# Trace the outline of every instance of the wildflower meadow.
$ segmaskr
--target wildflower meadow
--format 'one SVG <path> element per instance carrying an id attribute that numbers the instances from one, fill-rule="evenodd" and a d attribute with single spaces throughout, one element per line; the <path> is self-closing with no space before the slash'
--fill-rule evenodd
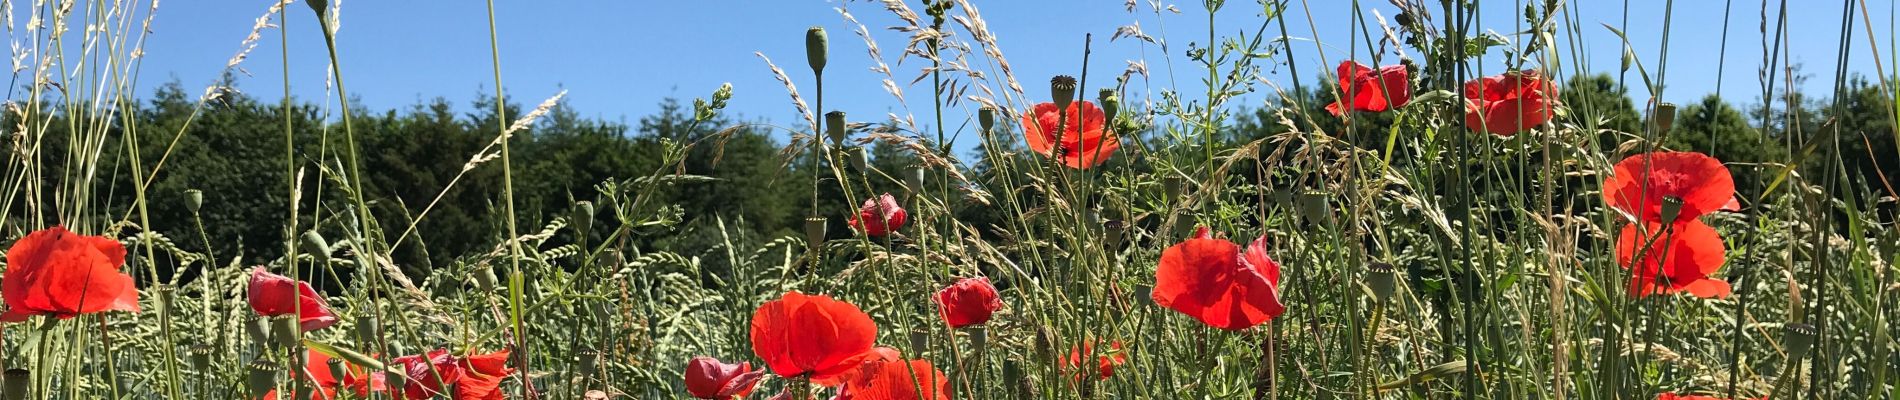
<path id="1" fill-rule="evenodd" d="M 678 86 L 691 100 L 582 84 L 529 88 L 547 98 L 510 97 L 534 70 L 507 57 L 521 13 L 497 12 L 497 0 L 429 3 L 482 15 L 481 56 L 447 61 L 482 78 L 472 108 L 439 98 L 393 109 L 358 96 L 405 84 L 352 71 L 442 56 L 424 42 L 407 54 L 352 55 L 387 41 L 414 40 L 352 0 L 216 1 L 260 15 L 228 43 L 235 52 L 203 91 L 163 79 L 146 47 L 206 15 L 170 16 L 158 0 L 2 0 L 13 76 L 5 99 L 0 336 L 0 399 L 736 399 L 931 400 L 956 399 L 1894 399 L 1900 396 L 1900 266 L 1900 130 L 1892 1 L 1329 0 L 1063 1 L 1077 15 L 1025 14 L 1047 3 L 965 0 L 731 2 L 717 7 L 800 7 L 831 13 L 802 30 L 570 37 L 600 52 L 630 52 L 716 75 L 774 84 Z M 660 104 L 633 122 L 583 114 L 567 96 L 601 92 Z M 617 18 L 634 25 L 735 17 L 631 12 Z M 533 18 L 536 29 L 614 29 Z M 665 81 L 672 76 L 630 68 L 635 79 Z M 685 53 L 650 50 L 665 43 L 691 45 Z M 421 26 L 443 16 L 402 16 Z"/>

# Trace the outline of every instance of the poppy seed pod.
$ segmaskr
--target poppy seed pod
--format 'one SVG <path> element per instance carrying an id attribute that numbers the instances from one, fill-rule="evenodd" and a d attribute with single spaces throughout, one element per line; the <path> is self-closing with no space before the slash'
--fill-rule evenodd
<path id="1" fill-rule="evenodd" d="M 380 335 L 379 328 L 374 318 L 368 314 L 364 314 L 356 317 L 354 327 L 359 341 L 366 343 L 375 342 Z"/>
<path id="2" fill-rule="evenodd" d="M 589 229 L 596 215 L 597 211 L 595 205 L 592 201 L 580 201 L 575 203 L 575 214 L 573 218 L 573 222 L 578 229 L 585 230 Z"/>
<path id="3" fill-rule="evenodd" d="M 1800 360 L 1804 358 L 1812 347 L 1817 337 L 1818 331 L 1814 325 L 1802 323 L 1789 324 L 1784 327 L 1784 342 L 1788 352 L 1789 360 Z"/>
<path id="4" fill-rule="evenodd" d="M 980 129 L 986 134 L 991 132 L 994 127 L 996 110 L 994 108 L 987 106 L 979 108 L 977 115 Z"/>
<path id="5" fill-rule="evenodd" d="M 1332 226 L 1332 212 L 1328 195 L 1324 192 L 1313 191 L 1302 193 L 1299 197 L 1299 204 L 1301 215 L 1311 223 L 1327 227 Z"/>
<path id="6" fill-rule="evenodd" d="M 319 263 L 326 263 L 330 260 L 331 248 L 325 239 L 317 232 L 313 230 L 304 233 L 301 237 L 303 250 L 314 258 Z"/>
<path id="7" fill-rule="evenodd" d="M 301 328 L 299 320 L 293 316 L 284 316 L 282 317 L 275 317 L 270 319 L 271 331 L 277 345 L 284 348 L 295 348 L 299 343 L 298 333 L 299 335 Z"/>
<path id="8" fill-rule="evenodd" d="M 260 398 L 274 389 L 277 383 L 278 375 L 283 369 L 275 363 L 265 359 L 260 358 L 253 361 L 248 368 L 247 386 L 250 391 L 250 398 Z"/>
<path id="9" fill-rule="evenodd" d="M 925 329 L 913 329 L 908 334 L 909 341 L 911 346 L 911 351 L 920 354 L 924 353 L 929 346 L 930 340 L 930 333 Z"/>
<path id="10" fill-rule="evenodd" d="M 813 26 L 806 31 L 806 49 L 809 65 L 815 74 L 821 74 L 827 63 L 828 51 L 828 36 L 825 29 L 819 26 Z"/>
<path id="11" fill-rule="evenodd" d="M 824 243 L 827 229 L 827 218 L 820 216 L 815 216 L 806 218 L 804 226 L 805 238 L 807 240 L 808 250 L 814 253 L 818 252 L 822 247 Z"/>
<path id="12" fill-rule="evenodd" d="M 1660 212 L 1661 220 L 1670 223 L 1675 222 L 1680 215 L 1682 209 L 1685 203 L 1680 197 L 1669 196 L 1663 197 Z"/>
<path id="13" fill-rule="evenodd" d="M 1153 286 L 1144 284 L 1134 286 L 1133 291 L 1134 291 L 1133 295 L 1138 299 L 1147 301 L 1151 303 L 1153 302 Z"/>
<path id="14" fill-rule="evenodd" d="M 598 372 L 598 361 L 601 355 L 598 351 L 591 348 L 584 348 L 577 353 L 578 359 L 578 368 L 580 375 L 585 377 L 592 376 Z"/>
<path id="15" fill-rule="evenodd" d="M 1371 265 L 1368 269 L 1368 274 L 1366 278 L 1367 284 L 1377 301 L 1383 302 L 1389 299 L 1396 291 L 1396 273 L 1392 265 L 1384 262 L 1379 262 Z"/>
<path id="16" fill-rule="evenodd" d="M 269 333 L 268 322 L 262 319 L 255 319 L 245 324 L 246 331 L 251 341 L 259 346 L 266 345 L 269 341 Z"/>
<path id="17" fill-rule="evenodd" d="M 1104 240 L 1105 249 L 1112 253 L 1118 251 L 1121 247 L 1122 242 L 1124 238 L 1125 226 L 1125 222 L 1117 219 L 1113 219 L 1103 222 Z"/>
<path id="18" fill-rule="evenodd" d="M 325 368 L 328 370 L 332 377 L 345 377 L 348 372 L 347 366 L 342 358 L 330 358 L 325 361 Z"/>
<path id="19" fill-rule="evenodd" d="M 1177 175 L 1167 175 L 1162 180 L 1164 191 L 1166 197 L 1165 201 L 1172 202 L 1178 201 L 1178 197 L 1182 194 L 1183 186 L 1185 185 L 1184 178 Z"/>
<path id="20" fill-rule="evenodd" d="M 1035 350 L 1040 358 L 1047 360 L 1052 360 L 1053 354 L 1054 333 L 1046 326 L 1038 326 L 1035 338 Z"/>
<path id="21" fill-rule="evenodd" d="M 1098 94 L 1098 100 L 1104 113 L 1105 121 L 1110 122 L 1109 126 L 1113 126 L 1112 122 L 1115 121 L 1119 108 L 1119 98 L 1112 89 L 1101 89 Z"/>
<path id="22" fill-rule="evenodd" d="M 842 146 L 848 134 L 847 127 L 846 114 L 842 111 L 832 111 L 825 114 L 825 128 L 827 134 L 835 145 Z"/>
<path id="23" fill-rule="evenodd" d="M 478 287 L 483 293 L 493 293 L 497 284 L 498 278 L 491 268 L 483 267 L 477 267 L 473 274 Z"/>
<path id="24" fill-rule="evenodd" d="M 1055 110 L 1067 110 L 1069 105 L 1072 103 L 1076 95 L 1077 83 L 1076 78 L 1066 75 L 1059 75 L 1051 78 L 1051 90 L 1052 102 L 1056 106 Z M 1073 120 L 1069 123 L 1076 123 Z"/>
<path id="25" fill-rule="evenodd" d="M 921 168 L 916 168 L 905 174 L 906 192 L 906 203 L 915 203 L 914 200 L 918 194 L 922 193 L 924 182 L 925 169 Z"/>
<path id="26" fill-rule="evenodd" d="M 175 304 L 176 288 L 168 284 L 158 284 L 155 291 L 159 294 L 158 303 L 160 315 L 164 316 L 168 316 L 173 309 L 173 305 Z"/>
<path id="27" fill-rule="evenodd" d="M 987 349 L 987 326 L 980 325 L 965 329 L 969 336 L 972 345 L 976 352 L 981 353 Z"/>
<path id="28" fill-rule="evenodd" d="M 321 18 L 326 14 L 328 7 L 327 0 L 309 0 L 305 3 Z"/>
<path id="29" fill-rule="evenodd" d="M 186 204 L 189 211 L 195 214 L 200 211 L 204 199 L 202 191 L 197 189 L 189 189 L 184 192 L 187 202 Z"/>
<path id="30" fill-rule="evenodd" d="M 1651 125 L 1657 135 L 1668 132 L 1672 127 L 1677 115 L 1677 106 L 1672 103 L 1665 102 L 1657 105 L 1655 110 L 1651 117 Z"/>
<path id="31" fill-rule="evenodd" d="M 29 371 L 25 369 L 14 368 L 16 369 L 9 369 L 4 372 L 3 384 L 0 384 L 0 398 L 7 400 L 24 400 L 28 398 L 28 393 L 31 382 L 31 375 Z"/>
<path id="32" fill-rule="evenodd" d="M 196 370 L 203 371 L 208 371 L 212 354 L 214 350 L 211 346 L 204 344 L 197 344 L 190 347 L 187 351 L 192 365 Z"/>
<path id="33" fill-rule="evenodd" d="M 1014 382 L 1025 379 L 1020 363 L 1014 359 L 1006 359 L 1002 364 L 1002 377 L 1004 382 Z M 1016 393 L 1018 398 L 1023 395 L 1025 395 L 1027 391 L 1023 393 Z M 1015 387 L 1016 390 L 1022 390 L 1022 387 Z"/>
<path id="34" fill-rule="evenodd" d="M 853 169 L 860 172 L 868 172 L 868 156 L 864 147 L 851 147 L 846 149 L 848 161 Z"/>

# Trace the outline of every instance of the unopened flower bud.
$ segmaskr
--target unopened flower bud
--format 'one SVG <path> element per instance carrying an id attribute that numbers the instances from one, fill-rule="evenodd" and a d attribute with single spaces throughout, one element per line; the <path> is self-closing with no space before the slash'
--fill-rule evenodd
<path id="1" fill-rule="evenodd" d="M 914 200 L 918 194 L 922 193 L 924 189 L 924 176 L 926 172 L 924 168 L 916 168 L 905 174 L 906 194 L 906 202 L 915 203 Z"/>
<path id="2" fill-rule="evenodd" d="M 806 49 L 809 65 L 815 74 L 821 74 L 827 63 L 828 51 L 828 36 L 825 29 L 819 26 L 813 26 L 807 30 L 806 37 Z"/>
<path id="3" fill-rule="evenodd" d="M 868 157 L 864 148 L 860 147 L 852 147 L 846 149 L 847 153 L 847 157 L 852 168 L 856 171 L 864 172 L 869 171 L 868 164 Z"/>
<path id="4" fill-rule="evenodd" d="M 577 229 L 586 230 L 590 228 L 595 218 L 597 210 L 595 204 L 591 201 L 580 201 L 575 203 L 575 214 L 572 221 L 575 225 Z"/>
<path id="5" fill-rule="evenodd" d="M 301 235 L 302 241 L 302 247 L 304 251 L 312 256 L 319 264 L 326 263 L 330 260 L 331 248 L 325 239 L 316 230 L 308 231 Z"/>
<path id="6" fill-rule="evenodd" d="M 373 316 L 366 313 L 357 316 L 355 320 L 354 327 L 359 341 L 363 343 L 369 343 L 376 342 L 380 335 L 380 330 L 377 322 Z"/>
<path id="7" fill-rule="evenodd" d="M 199 212 L 203 204 L 204 199 L 203 192 L 197 189 L 189 189 L 184 192 L 187 201 L 186 205 L 189 211 L 195 214 Z"/>
<path id="8" fill-rule="evenodd" d="M 1098 100 L 1104 113 L 1105 121 L 1105 125 L 1112 128 L 1120 107 L 1119 98 L 1113 89 L 1101 89 L 1098 94 Z"/>
<path id="9" fill-rule="evenodd" d="M 988 327 L 984 325 L 978 325 L 962 329 L 967 332 L 973 347 L 977 353 L 983 353 L 987 348 L 987 333 Z"/>
<path id="10" fill-rule="evenodd" d="M 493 293 L 497 284 L 498 278 L 492 269 L 485 266 L 475 268 L 474 275 L 478 288 L 484 293 Z"/>
<path id="11" fill-rule="evenodd" d="M 1174 202 L 1178 202 L 1185 185 L 1185 179 L 1178 175 L 1169 174 L 1162 179 L 1164 191 L 1166 197 L 1165 201 Z"/>
<path id="12" fill-rule="evenodd" d="M 1111 219 L 1103 223 L 1104 243 L 1105 249 L 1112 253 L 1118 251 L 1121 247 L 1124 236 L 1126 225 L 1124 221 L 1116 219 Z"/>

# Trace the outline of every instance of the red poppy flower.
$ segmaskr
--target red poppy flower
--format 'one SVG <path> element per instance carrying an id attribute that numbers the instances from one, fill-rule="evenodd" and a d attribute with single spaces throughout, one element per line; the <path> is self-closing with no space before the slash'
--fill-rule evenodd
<path id="1" fill-rule="evenodd" d="M 400 398 L 396 394 L 391 392 L 387 384 L 387 374 L 382 371 L 371 371 L 366 368 L 350 363 L 344 363 L 345 375 L 339 378 L 341 386 L 350 389 L 357 398 L 367 398 L 371 391 L 388 394 L 393 398 Z"/>
<path id="2" fill-rule="evenodd" d="M 445 349 L 435 349 L 423 355 L 412 355 L 395 358 L 392 362 L 400 366 L 405 380 L 404 396 L 409 399 L 429 399 L 443 393 L 444 388 L 459 382 L 463 376 L 463 371 L 455 358 Z"/>
<path id="3" fill-rule="evenodd" d="M 108 237 L 80 235 L 66 230 L 62 225 L 30 233 L 14 243 L 7 253 L 7 265 L 0 288 L 8 309 L 0 317 L 0 321 L 17 322 L 35 315 L 49 315 L 64 319 L 84 314 L 106 311 L 138 311 L 137 290 L 131 277 L 119 270 L 125 262 L 126 251 L 120 243 Z"/>
<path id="4" fill-rule="evenodd" d="M 1204 227 L 1194 237 L 1172 246 L 1164 251 L 1159 262 L 1152 297 L 1156 303 L 1195 318 L 1212 327 L 1236 331 L 1254 327 L 1282 314 L 1286 309 L 1279 299 L 1278 288 L 1280 274 L 1279 265 L 1267 256 L 1264 236 L 1253 241 L 1243 254 L 1239 246 L 1226 240 L 1211 238 Z"/>
<path id="5" fill-rule="evenodd" d="M 1606 200 L 1611 206 L 1636 220 L 1648 223 L 1665 223 L 1694 219 L 1713 211 L 1722 210 L 1735 201 L 1735 186 L 1729 170 L 1715 158 L 1696 152 L 1655 152 L 1630 156 L 1615 164 L 1610 178 L 1604 183 L 1603 192 Z M 1681 204 L 1674 221 L 1663 221 L 1663 212 L 1666 199 L 1680 200 Z"/>
<path id="6" fill-rule="evenodd" d="M 711 357 L 702 356 L 691 359 L 688 363 L 684 373 L 684 380 L 689 394 L 698 399 L 708 399 L 727 400 L 736 397 L 744 397 L 750 393 L 763 377 L 765 370 L 754 371 L 748 361 L 738 364 L 727 364 Z"/>
<path id="7" fill-rule="evenodd" d="M 457 363 L 457 367 L 461 372 L 461 378 L 456 382 L 453 400 L 503 400 L 504 397 L 499 387 L 502 380 L 516 370 L 507 366 L 511 350 L 505 349 L 484 354 L 475 354 L 460 358 Z"/>
<path id="8" fill-rule="evenodd" d="M 901 360 L 864 362 L 860 367 L 860 371 L 840 389 L 838 396 L 833 400 L 949 400 L 948 377 L 926 360 L 918 359 L 906 362 Z"/>
<path id="9" fill-rule="evenodd" d="M 858 215 L 848 221 L 849 226 L 855 229 L 859 229 L 872 236 L 883 236 L 902 228 L 907 220 L 907 213 L 888 192 L 877 197 L 867 200 L 861 205 Z"/>
<path id="10" fill-rule="evenodd" d="M 962 279 L 936 293 L 934 299 L 945 322 L 953 329 L 986 323 L 992 316 L 993 312 L 1001 308 L 1002 304 L 995 287 L 984 277 Z"/>
<path id="11" fill-rule="evenodd" d="M 791 290 L 780 298 L 763 304 L 752 316 L 749 336 L 756 355 L 777 375 L 788 378 L 806 376 L 813 380 L 830 379 L 857 367 L 867 351 L 872 349 L 877 329 L 874 322 L 856 306 L 821 295 L 808 295 Z"/>
<path id="12" fill-rule="evenodd" d="M 252 309 L 260 316 L 269 317 L 297 314 L 303 331 L 311 331 L 328 327 L 339 321 L 329 308 L 326 301 L 306 282 L 297 281 L 285 276 L 268 272 L 264 267 L 260 266 L 253 269 L 248 292 L 248 301 Z"/>
<path id="13" fill-rule="evenodd" d="M 1625 268 L 1635 268 L 1631 284 L 1631 293 L 1638 297 L 1660 294 L 1684 292 L 1703 298 L 1724 298 L 1731 292 L 1728 282 L 1708 277 L 1720 269 L 1725 260 L 1725 246 L 1717 231 L 1698 220 L 1691 219 L 1678 222 L 1665 231 L 1664 225 L 1651 223 L 1639 230 L 1636 223 L 1627 224 L 1620 233 L 1616 251 L 1618 262 Z M 1643 256 L 1641 262 L 1632 262 L 1639 253 Z"/>
<path id="14" fill-rule="evenodd" d="M 1109 342 L 1110 349 L 1096 353 L 1092 343 L 1085 342 L 1072 349 L 1068 357 L 1062 359 L 1063 367 L 1068 370 L 1076 371 L 1076 379 L 1080 380 L 1090 375 L 1085 369 L 1084 360 L 1087 355 L 1093 354 L 1097 356 L 1096 374 L 1097 379 L 1105 380 L 1113 376 L 1114 368 L 1126 362 L 1126 355 L 1123 351 L 1122 343 L 1118 341 Z"/>
<path id="15" fill-rule="evenodd" d="M 1337 68 L 1339 91 L 1346 97 L 1325 107 L 1328 112 L 1335 116 L 1344 116 L 1349 106 L 1350 111 L 1381 112 L 1404 106 L 1411 98 L 1407 69 L 1402 65 L 1394 65 L 1381 67 L 1375 70 L 1368 66 L 1352 61 L 1344 61 Z"/>
<path id="16" fill-rule="evenodd" d="M 811 384 L 822 386 L 841 386 L 856 378 L 863 369 L 861 365 L 876 362 L 895 362 L 904 360 L 901 353 L 893 348 L 880 346 L 858 356 L 859 367 L 849 369 L 845 372 L 835 376 L 822 379 L 812 379 Z"/>
<path id="17" fill-rule="evenodd" d="M 1068 105 L 1067 118 L 1064 122 L 1054 103 L 1047 102 L 1034 105 L 1028 113 L 1023 116 L 1024 134 L 1031 149 L 1040 154 L 1052 157 L 1060 156 L 1061 163 L 1069 168 L 1086 169 L 1099 165 L 1107 160 L 1120 146 L 1118 139 L 1113 133 L 1105 129 L 1107 122 L 1102 110 L 1089 101 L 1076 101 Z M 1058 124 L 1064 127 L 1060 135 L 1057 134 Z"/>
<path id="18" fill-rule="evenodd" d="M 1558 104 L 1556 87 L 1535 70 L 1526 70 L 1519 72 L 1510 72 L 1500 75 L 1480 78 L 1466 83 L 1464 89 L 1467 100 L 1466 125 L 1472 129 L 1484 131 L 1499 135 L 1510 136 L 1548 121 L 1554 107 Z"/>

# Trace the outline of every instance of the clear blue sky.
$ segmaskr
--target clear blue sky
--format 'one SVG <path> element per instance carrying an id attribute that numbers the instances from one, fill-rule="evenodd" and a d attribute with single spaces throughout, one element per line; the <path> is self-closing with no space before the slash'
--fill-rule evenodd
<path id="1" fill-rule="evenodd" d="M 803 55 L 803 31 L 814 24 L 830 29 L 832 54 L 827 80 L 828 108 L 846 110 L 858 121 L 901 110 L 880 87 L 880 75 L 870 72 L 864 45 L 836 9 L 845 6 L 872 30 L 902 85 L 926 64 L 914 57 L 896 65 L 905 34 L 883 28 L 902 24 L 876 2 L 827 0 L 668 1 L 576 0 L 547 1 L 497 0 L 503 75 L 510 100 L 529 106 L 565 87 L 569 103 L 584 116 L 632 121 L 655 110 L 657 101 L 670 95 L 689 102 L 730 81 L 736 89 L 729 112 L 790 126 L 796 119 L 784 91 L 753 52 L 763 52 L 786 70 L 809 97 L 812 88 Z M 466 110 L 475 94 L 492 91 L 486 11 L 478 0 L 343 0 L 340 41 L 346 84 L 371 109 L 397 108 L 444 96 Z M 1206 40 L 1206 14 L 1197 0 L 1179 3 L 1180 14 L 1150 12 L 1146 0 L 1136 13 L 1125 12 L 1120 1 L 976 1 L 1028 94 L 1044 98 L 1049 75 L 1078 73 L 1083 33 L 1095 34 L 1094 83 L 1104 83 L 1131 59 L 1146 58 L 1157 89 L 1176 81 L 1184 92 L 1200 93 L 1199 80 L 1206 75 L 1183 56 L 1189 42 Z M 1734 0 L 1726 58 L 1719 58 L 1725 0 L 1678 0 L 1675 5 L 1665 99 L 1683 104 L 1715 90 L 1717 66 L 1725 62 L 1724 94 L 1735 104 L 1757 103 L 1762 38 L 1759 0 Z M 146 54 L 140 94 L 175 78 L 194 91 L 211 82 L 270 1 L 192 0 L 162 2 Z M 1809 92 L 1822 92 L 1831 86 L 1839 29 L 1840 5 L 1796 0 L 1791 13 L 1793 61 L 1807 66 Z M 1315 36 L 1299 0 L 1293 3 L 1288 27 L 1301 75 L 1310 82 L 1321 67 L 1314 36 L 1335 64 L 1347 53 L 1350 1 L 1310 0 L 1311 18 L 1319 27 Z M 325 58 L 310 10 L 298 3 L 290 7 L 290 73 L 295 97 L 311 100 L 323 98 Z M 1622 43 L 1600 24 L 1621 25 L 1624 1 L 1568 0 L 1579 15 L 1591 70 L 1615 73 Z M 253 74 L 240 82 L 241 90 L 272 101 L 282 94 L 279 37 L 269 30 L 244 67 Z M 1638 57 L 1654 71 L 1664 23 L 1664 0 L 1632 0 L 1627 30 Z M 1215 23 L 1224 36 L 1258 27 L 1260 7 L 1252 1 L 1231 0 Z M 1482 27 L 1508 36 L 1521 27 L 1519 1 L 1485 1 Z M 1137 22 L 1150 34 L 1170 40 L 1173 70 L 1158 48 L 1131 40 L 1107 41 L 1116 26 Z M 1850 69 L 1870 77 L 1876 71 L 1863 28 L 1856 23 Z M 1890 58 L 1893 3 L 1869 4 L 1879 42 Z M 913 105 L 928 102 L 929 83 L 904 87 Z M 1493 51 L 1482 65 L 1487 74 L 1504 70 L 1503 54 Z M 1397 11 L 1385 1 L 1365 0 L 1361 4 L 1391 19 Z M 1287 68 L 1269 67 L 1270 78 L 1286 85 Z M 1242 103 L 1257 106 L 1265 97 L 1252 95 Z M 926 106 L 915 111 L 920 121 L 928 117 Z M 1130 91 L 1148 91 L 1138 80 Z"/>

